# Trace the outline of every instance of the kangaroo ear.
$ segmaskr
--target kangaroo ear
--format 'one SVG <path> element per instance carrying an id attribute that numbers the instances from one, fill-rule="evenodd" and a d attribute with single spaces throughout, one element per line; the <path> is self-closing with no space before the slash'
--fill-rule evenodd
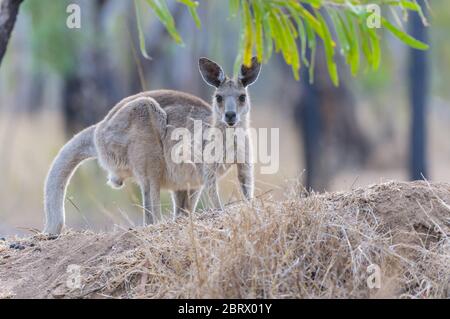
<path id="1" fill-rule="evenodd" d="M 257 57 L 253 57 L 251 61 L 251 66 L 249 67 L 242 65 L 238 79 L 240 80 L 244 87 L 246 87 L 254 83 L 257 79 L 259 75 L 261 68 L 261 64 L 258 62 Z"/>
<path id="2" fill-rule="evenodd" d="M 216 88 L 220 86 L 220 84 L 222 84 L 225 79 L 225 75 L 221 67 L 216 63 L 206 58 L 203 57 L 199 59 L 199 69 L 202 76 L 205 82 L 212 86 L 216 87 Z"/>

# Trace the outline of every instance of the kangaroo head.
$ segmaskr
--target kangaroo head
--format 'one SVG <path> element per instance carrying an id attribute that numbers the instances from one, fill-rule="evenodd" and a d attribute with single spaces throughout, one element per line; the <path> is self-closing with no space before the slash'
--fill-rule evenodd
<path id="1" fill-rule="evenodd" d="M 247 87 L 256 81 L 260 72 L 261 66 L 256 57 L 253 57 L 249 67 L 242 65 L 237 79 L 232 79 L 226 76 L 221 67 L 216 63 L 206 58 L 199 58 L 199 67 L 201 75 L 207 84 L 215 87 L 215 91 L 212 102 L 214 119 L 216 123 L 223 123 L 227 126 L 232 127 L 238 126 L 246 117 L 250 109 L 250 101 L 247 90 Z"/>

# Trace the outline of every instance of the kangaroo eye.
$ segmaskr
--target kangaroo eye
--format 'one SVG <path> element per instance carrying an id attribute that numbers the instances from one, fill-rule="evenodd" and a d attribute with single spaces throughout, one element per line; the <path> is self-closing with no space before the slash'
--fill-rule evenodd
<path id="1" fill-rule="evenodd" d="M 220 95 L 216 95 L 216 100 L 219 104 L 220 103 L 223 101 L 223 97 Z"/>
<path id="2" fill-rule="evenodd" d="M 246 95 L 243 94 L 239 96 L 239 101 L 243 103 L 246 101 Z"/>

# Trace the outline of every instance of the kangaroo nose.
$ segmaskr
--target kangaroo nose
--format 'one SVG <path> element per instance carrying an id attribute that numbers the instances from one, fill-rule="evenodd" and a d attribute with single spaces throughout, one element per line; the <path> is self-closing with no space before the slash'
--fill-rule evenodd
<path id="1" fill-rule="evenodd" d="M 228 124 L 234 125 L 236 121 L 236 113 L 234 112 L 226 112 L 225 115 L 225 119 Z"/>

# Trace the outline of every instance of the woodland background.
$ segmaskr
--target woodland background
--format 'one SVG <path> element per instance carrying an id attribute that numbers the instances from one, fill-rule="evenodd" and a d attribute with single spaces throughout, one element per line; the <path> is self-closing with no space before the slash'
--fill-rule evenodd
<path id="1" fill-rule="evenodd" d="M 198 11 L 203 26 L 198 30 L 188 11 L 173 1 L 168 2 L 185 46 L 176 44 L 150 9 L 140 12 L 147 50 L 152 60 L 145 59 L 140 52 L 134 2 L 119 0 L 79 0 L 75 1 L 29 0 L 23 3 L 5 56 L 0 67 L 0 196 L 0 235 L 28 233 L 28 228 L 41 229 L 43 221 L 42 190 L 45 176 L 52 160 L 61 146 L 77 131 L 100 120 L 113 105 L 124 97 L 145 90 L 167 88 L 188 91 L 209 101 L 212 91 L 202 80 L 196 66 L 199 56 L 206 56 L 220 63 L 231 75 L 238 50 L 239 25 L 230 18 L 227 1 L 203 1 Z M 280 128 L 280 169 L 277 175 L 257 175 L 257 194 L 271 191 L 274 197 L 282 197 L 286 185 L 299 179 L 308 187 L 317 191 L 346 190 L 383 181 L 419 179 L 424 175 L 431 181 L 450 181 L 450 89 L 450 43 L 448 35 L 450 24 L 450 6 L 444 0 L 432 0 L 428 16 L 431 27 L 425 28 L 417 18 L 404 23 L 404 29 L 427 33 L 431 50 L 419 54 L 386 32 L 382 41 L 382 62 L 379 71 L 365 70 L 354 78 L 340 62 L 341 85 L 337 88 L 330 82 L 322 50 L 318 51 L 314 85 L 309 85 L 307 72 L 302 72 L 298 82 L 280 55 L 275 55 L 264 65 L 259 81 L 249 89 L 253 103 L 252 122 L 253 127 Z M 141 223 L 140 194 L 131 183 L 121 191 L 112 190 L 106 184 L 106 177 L 95 162 L 89 162 L 77 171 L 68 190 L 66 205 L 68 224 L 75 229 L 92 228 L 102 231 Z M 66 23 L 68 3 L 80 4 L 82 18 L 81 29 L 67 29 Z M 232 202 L 239 197 L 233 172 L 222 183 L 224 202 Z M 165 209 L 170 210 L 170 203 L 165 193 Z M 411 102 L 424 100 L 420 106 Z"/>

